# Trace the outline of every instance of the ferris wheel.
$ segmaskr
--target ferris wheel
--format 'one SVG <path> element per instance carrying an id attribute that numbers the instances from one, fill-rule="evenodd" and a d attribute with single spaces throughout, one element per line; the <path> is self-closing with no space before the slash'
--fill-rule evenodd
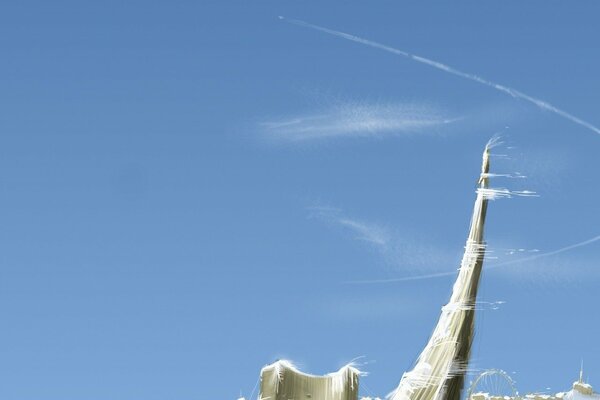
<path id="1" fill-rule="evenodd" d="M 511 377 L 504 371 L 497 369 L 491 369 L 483 372 L 472 382 L 467 394 L 467 400 L 477 400 L 505 398 L 507 397 L 516 398 L 518 395 L 515 384 Z"/>

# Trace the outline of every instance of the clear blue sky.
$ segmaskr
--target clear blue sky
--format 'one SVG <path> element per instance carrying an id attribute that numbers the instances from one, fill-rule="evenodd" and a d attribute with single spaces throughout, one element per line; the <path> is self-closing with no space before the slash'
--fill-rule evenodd
<path id="1" fill-rule="evenodd" d="M 495 186 L 536 191 L 541 197 L 498 200 L 490 205 L 487 238 L 499 262 L 554 250 L 600 234 L 599 194 L 600 135 L 528 103 L 472 82 L 385 52 L 280 21 L 281 15 L 349 32 L 477 74 L 549 102 L 593 124 L 600 125 L 599 2 L 458 2 L 418 5 L 406 2 L 126 2 L 6 1 L 0 7 L 0 227 L 0 398 L 13 400 L 152 399 L 231 399 L 251 393 L 263 365 L 287 357 L 311 373 L 329 373 L 359 355 L 370 375 L 362 380 L 374 395 L 390 392 L 424 345 L 449 294 L 454 277 L 380 285 L 347 285 L 344 281 L 394 278 L 456 269 L 467 232 L 482 148 L 491 135 L 501 132 L 506 142 L 493 160 L 493 172 L 527 174 L 527 179 L 494 179 Z M 512 373 L 521 391 L 569 389 L 583 357 L 591 383 L 600 386 L 599 242 L 569 252 L 484 272 L 480 300 L 506 303 L 479 313 L 473 359 L 475 368 L 500 368 Z"/>

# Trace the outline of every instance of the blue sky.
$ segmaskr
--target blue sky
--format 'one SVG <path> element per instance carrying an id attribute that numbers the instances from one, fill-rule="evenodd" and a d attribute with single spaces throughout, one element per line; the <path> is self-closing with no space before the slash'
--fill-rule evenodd
<path id="1" fill-rule="evenodd" d="M 548 252 L 600 235 L 598 205 L 600 135 L 552 113 L 495 90 L 396 55 L 280 21 L 281 15 L 357 35 L 485 77 L 550 103 L 594 125 L 600 125 L 597 108 L 600 99 L 598 2 L 460 2 L 429 4 L 386 2 L 108 2 L 99 3 L 22 1 L 0 5 L 0 103 L 0 183 L 1 187 L 0 346 L 1 399 L 232 399 L 250 395 L 262 366 L 279 358 L 292 359 L 309 372 L 326 374 L 359 356 L 370 376 L 363 378 L 363 394 L 383 395 L 392 390 L 424 345 L 449 294 L 454 277 L 384 284 L 350 284 L 346 281 L 385 279 L 453 271 L 458 265 L 467 231 L 483 145 L 498 132 L 505 141 L 492 160 L 493 172 L 528 176 L 516 179 L 495 178 L 494 186 L 538 192 L 539 197 L 496 200 L 489 208 L 487 240 L 499 263 Z M 600 242 L 556 255 L 484 271 L 479 299 L 504 305 L 478 313 L 474 368 L 500 368 L 512 373 L 520 392 L 569 389 L 583 357 L 590 383 L 600 385 L 600 325 L 597 320 Z"/>

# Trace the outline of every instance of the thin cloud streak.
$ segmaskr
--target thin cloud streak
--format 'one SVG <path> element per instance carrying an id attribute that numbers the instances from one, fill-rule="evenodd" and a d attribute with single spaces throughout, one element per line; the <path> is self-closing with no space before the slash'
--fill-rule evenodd
<path id="1" fill-rule="evenodd" d="M 556 255 L 576 249 L 600 241 L 600 235 L 589 239 L 551 251 L 531 256 L 490 265 L 484 268 L 485 270 L 496 269 L 504 266 L 533 261 L 539 259 Z M 428 279 L 451 276 L 455 276 L 458 272 L 454 271 L 452 272 L 445 272 L 441 273 L 420 275 L 389 279 L 370 280 L 352 281 L 343 282 L 349 284 L 371 284 L 390 283 L 411 281 Z"/>
<path id="2" fill-rule="evenodd" d="M 401 269 L 423 272 L 434 270 L 444 265 L 450 260 L 455 260 L 457 255 L 407 237 L 378 224 L 349 217 L 343 214 L 341 210 L 335 208 L 318 206 L 309 208 L 312 217 L 338 227 L 343 228 L 351 233 L 355 239 L 365 243 L 379 254 L 388 264 Z"/>
<path id="3" fill-rule="evenodd" d="M 404 134 L 411 133 L 451 123 L 457 120 L 448 118 L 440 112 L 429 106 L 414 104 L 381 104 L 344 103 L 335 105 L 324 111 L 286 118 L 274 121 L 264 122 L 260 124 L 261 131 L 270 138 L 295 142 L 327 138 L 346 137 L 377 137 L 385 135 Z"/>
<path id="4" fill-rule="evenodd" d="M 490 81 L 479 76 L 461 71 L 439 62 L 422 57 L 388 46 L 343 32 L 330 29 L 305 22 L 300 20 L 288 19 L 280 16 L 279 19 L 295 25 L 308 28 L 322 32 L 348 40 L 392 53 L 429 66 L 448 73 L 457 76 L 485 85 L 512 97 L 526 101 L 542 109 L 553 113 L 561 117 L 590 130 L 597 134 L 600 134 L 600 129 L 590 123 L 563 110 L 558 108 L 547 102 L 528 95 L 515 89 Z"/>
<path id="5" fill-rule="evenodd" d="M 600 271 L 597 267 L 595 260 L 588 257 L 572 257 L 574 256 L 565 257 L 557 256 L 550 259 L 540 260 L 532 260 L 528 261 L 527 268 L 514 264 L 501 269 L 496 270 L 502 278 L 529 284 L 558 284 L 577 283 L 595 281 L 600 277 Z"/>

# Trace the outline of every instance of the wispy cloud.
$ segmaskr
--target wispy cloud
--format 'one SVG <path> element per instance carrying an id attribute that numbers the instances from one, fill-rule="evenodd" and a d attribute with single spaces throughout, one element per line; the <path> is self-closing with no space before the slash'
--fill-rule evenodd
<path id="1" fill-rule="evenodd" d="M 454 264 L 458 265 L 459 259 L 459 254 L 414 238 L 415 235 L 404 235 L 397 231 L 380 224 L 365 220 L 357 219 L 344 214 L 342 210 L 336 208 L 320 206 L 309 207 L 311 217 L 316 218 L 333 226 L 348 231 L 354 239 L 360 241 L 373 250 L 389 265 L 399 270 L 417 272 L 438 271 L 442 269 L 447 269 L 449 265 Z"/>
<path id="2" fill-rule="evenodd" d="M 508 277 L 516 278 L 523 282 L 525 277 L 529 277 L 529 282 L 541 283 L 558 282 L 572 282 L 584 279 L 589 280 L 600 277 L 600 270 L 592 263 L 586 260 L 576 259 L 568 260 L 562 257 L 556 257 L 557 255 L 599 242 L 600 236 L 596 236 L 586 240 L 550 251 L 542 252 L 537 249 L 505 249 L 501 251 L 496 251 L 492 248 L 487 250 L 487 254 L 491 254 L 491 258 L 486 255 L 486 261 L 485 271 L 493 270 L 503 274 Z M 455 276 L 457 271 L 447 271 L 449 272 L 426 273 L 406 276 L 397 278 L 354 281 L 348 283 L 366 284 L 395 283 Z M 516 254 L 517 258 L 508 257 Z M 542 262 L 541 258 L 549 258 Z"/>
<path id="3" fill-rule="evenodd" d="M 403 103 L 374 104 L 351 102 L 343 102 L 328 106 L 324 110 L 286 117 L 260 123 L 261 131 L 271 139 L 296 142 L 320 139 L 344 137 L 380 137 L 386 135 L 396 135 L 413 133 L 430 129 L 454 122 L 457 118 L 450 118 L 440 111 L 431 106 L 419 104 Z"/>
<path id="4" fill-rule="evenodd" d="M 557 284 L 561 285 L 595 281 L 600 278 L 600 271 L 595 260 L 587 257 L 571 257 L 555 256 L 544 260 L 534 259 L 512 264 L 499 264 L 497 268 L 493 268 L 494 273 L 511 281 L 515 281 L 530 285 L 552 285 Z"/>
<path id="5" fill-rule="evenodd" d="M 415 235 L 403 235 L 388 227 L 375 223 L 350 217 L 344 214 L 341 209 L 321 206 L 309 207 L 310 216 L 347 231 L 352 235 L 353 239 L 362 242 L 377 253 L 385 262 L 407 275 L 391 278 L 354 281 L 348 283 L 391 283 L 456 276 L 456 269 L 448 270 L 454 265 L 459 266 L 460 256 L 460 249 L 453 251 L 442 246 L 414 239 Z M 552 250 L 513 248 L 495 248 L 493 245 L 489 248 L 485 270 L 492 270 L 508 278 L 512 278 L 531 283 L 572 282 L 600 278 L 600 269 L 596 268 L 595 264 L 581 258 L 565 259 L 561 254 L 600 242 L 600 235 Z"/>
<path id="6" fill-rule="evenodd" d="M 521 171 L 527 176 L 529 181 L 534 183 L 537 188 L 543 189 L 544 193 L 561 191 L 564 190 L 563 182 L 573 170 L 574 165 L 573 162 L 579 155 L 570 153 L 568 149 L 564 148 L 558 148 L 546 146 L 536 143 L 535 147 L 531 147 L 517 150 L 513 156 L 506 158 L 507 168 L 516 171 Z"/>
<path id="7" fill-rule="evenodd" d="M 600 135 L 600 128 L 543 100 L 533 97 L 515 89 L 494 82 L 483 78 L 477 75 L 464 72 L 442 63 L 401 50 L 350 34 L 315 25 L 304 21 L 289 19 L 280 16 L 279 18 L 290 23 L 329 34 L 338 37 L 358 43 L 388 52 L 434 68 L 459 77 L 487 86 L 512 97 L 531 103 L 545 111 L 551 112 L 559 116 L 596 133 Z"/>

